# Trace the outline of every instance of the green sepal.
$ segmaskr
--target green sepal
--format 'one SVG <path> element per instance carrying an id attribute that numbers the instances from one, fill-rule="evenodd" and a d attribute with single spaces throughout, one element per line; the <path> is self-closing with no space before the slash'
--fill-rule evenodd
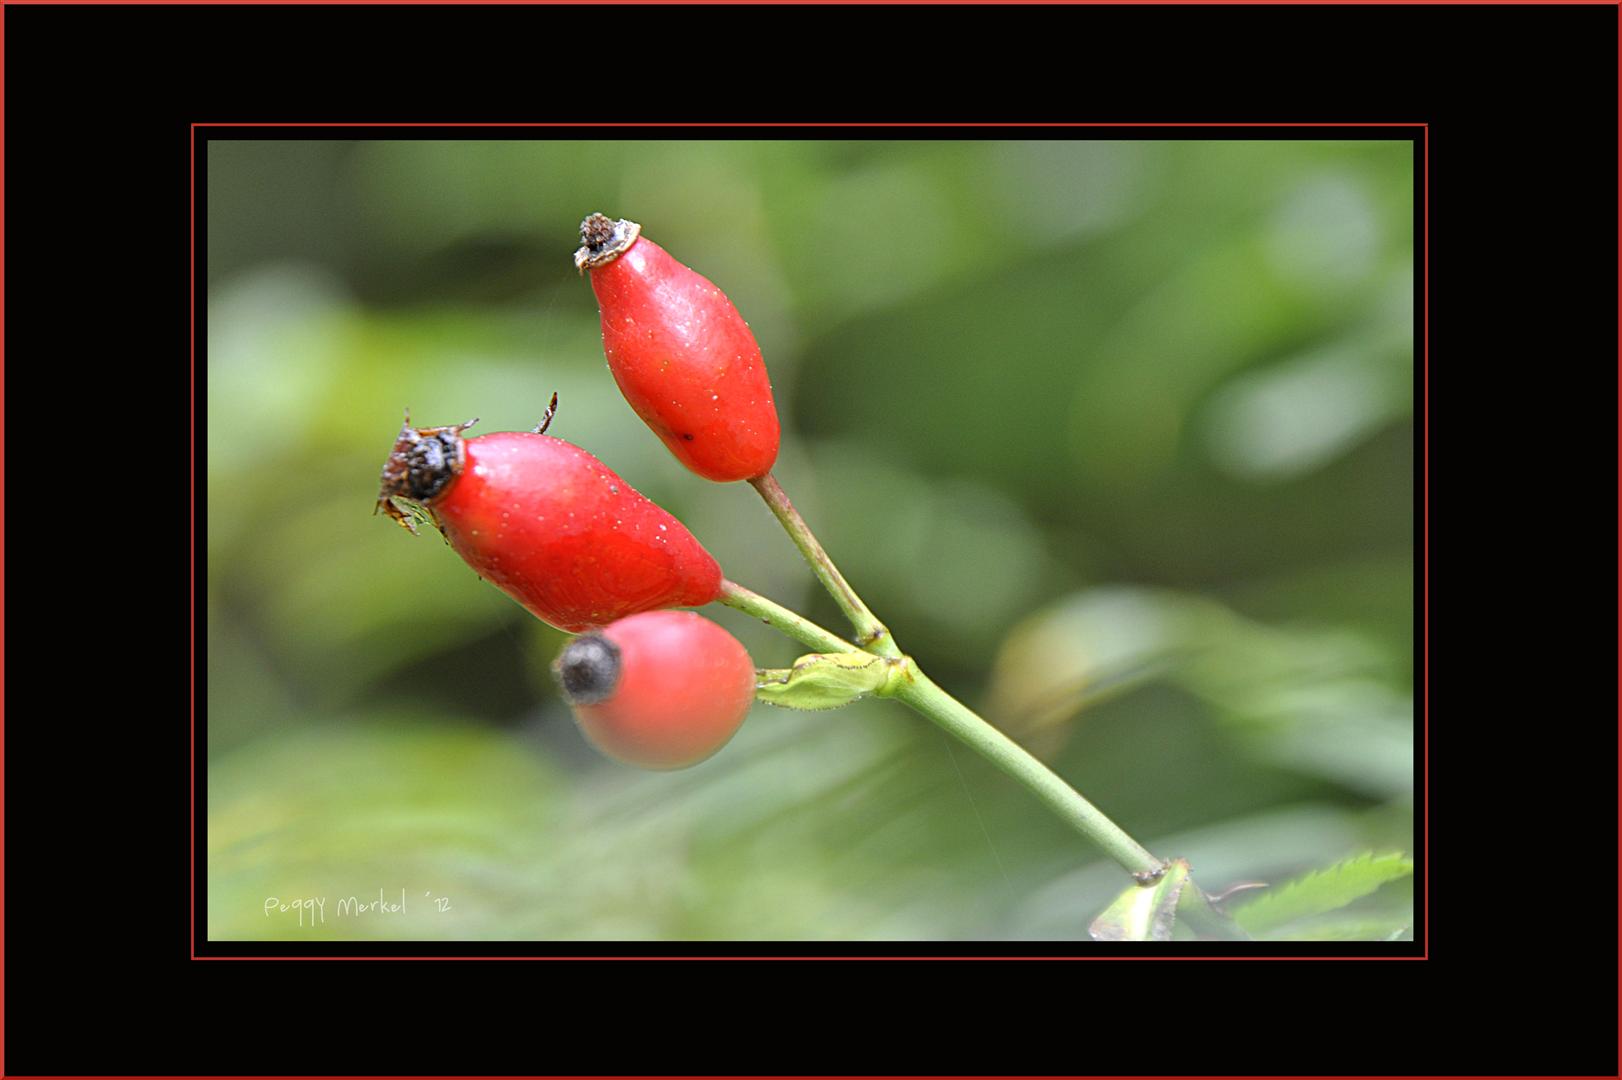
<path id="1" fill-rule="evenodd" d="M 1183 921 L 1183 925 L 1201 939 L 1228 940 L 1250 940 L 1249 936 L 1223 909 L 1214 897 L 1206 893 L 1195 883 L 1190 882 L 1190 887 L 1184 889 L 1178 904 L 1178 913 Z M 1239 888 L 1248 888 L 1256 886 L 1246 885 Z"/>
<path id="2" fill-rule="evenodd" d="M 773 705 L 804 710 L 832 709 L 849 704 L 869 694 L 886 694 L 897 679 L 903 677 L 907 662 L 864 653 L 808 654 L 797 659 L 791 669 L 757 672 L 756 700 Z"/>
<path id="3" fill-rule="evenodd" d="M 1091 925 L 1090 934 L 1096 941 L 1171 941 L 1180 897 L 1189 883 L 1190 864 L 1182 858 L 1167 863 L 1152 881 L 1133 885 L 1120 895 Z"/>

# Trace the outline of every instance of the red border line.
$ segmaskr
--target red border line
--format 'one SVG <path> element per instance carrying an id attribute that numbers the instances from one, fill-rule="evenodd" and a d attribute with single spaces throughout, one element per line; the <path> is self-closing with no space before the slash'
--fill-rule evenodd
<path id="1" fill-rule="evenodd" d="M 604 122 L 447 122 L 295 121 L 195 121 L 192 129 L 217 127 L 234 128 L 514 128 L 550 129 L 555 128 L 642 128 L 721 129 L 728 128 L 931 129 L 935 128 L 999 130 L 1009 128 L 1304 128 L 1409 128 L 1428 129 L 1428 121 L 1257 122 L 1105 122 L 1017 121 L 1002 123 L 975 121 L 886 122 L 796 121 L 778 123 L 717 121 L 713 122 L 624 121 Z"/>
<path id="2" fill-rule="evenodd" d="M 188 134 L 190 163 L 189 182 L 190 190 L 189 253 L 190 294 L 188 298 L 189 318 L 188 333 L 190 345 L 189 378 L 190 448 L 189 509 L 190 529 L 189 544 L 191 564 L 190 603 L 188 615 L 191 649 L 189 670 L 190 720 L 190 782 L 189 801 L 190 833 L 188 859 L 190 870 L 190 949 L 195 950 L 196 932 L 196 840 L 196 751 L 197 681 L 196 658 L 197 645 L 196 608 L 197 555 L 196 484 L 197 466 L 196 443 L 197 422 L 196 405 L 196 292 L 197 284 L 196 261 L 196 126 Z"/>
<path id="3" fill-rule="evenodd" d="M 704 0 L 695 3 L 690 0 L 4 0 L 4 6 L 215 6 L 226 5 L 283 6 L 375 5 L 394 6 L 415 4 L 469 6 L 655 6 L 722 7 L 741 5 L 798 7 L 815 6 L 871 6 L 875 4 L 931 6 L 950 5 L 983 5 L 987 0 Z M 1020 0 L 1024 6 L 1217 6 L 1229 7 L 1318 6 L 1426 6 L 1527 6 L 1529 0 Z M 1618 6 L 1617 0 L 1544 0 L 1564 6 Z"/>
<path id="4" fill-rule="evenodd" d="M 359 956 L 317 955 L 199 955 L 196 950 L 196 143 L 198 130 L 208 128 L 455 128 L 572 129 L 572 128 L 1008 128 L 1108 129 L 1109 128 L 1413 128 L 1424 131 L 1422 204 L 1424 228 L 1417 241 L 1424 267 L 1421 304 L 1424 325 L 1420 343 L 1424 424 L 1422 470 L 1424 541 L 1422 545 L 1423 578 L 1426 586 L 1421 604 L 1422 636 L 1422 717 L 1425 794 L 1422 828 L 1424 837 L 1424 869 L 1429 872 L 1429 122 L 791 122 L 785 124 L 746 122 L 242 122 L 194 121 L 190 126 L 191 510 L 192 535 L 189 541 L 193 571 L 190 616 L 191 656 L 190 869 L 192 889 L 189 951 L 193 960 L 518 960 L 518 961 L 713 960 L 714 961 L 760 961 L 760 960 L 1037 960 L 1038 961 L 1140 960 L 1369 960 L 1370 961 L 1430 960 L 1429 886 L 1425 890 L 1425 950 L 1420 956 L 1292 956 L 1213 954 L 1086 954 L 1061 956 Z M 0 6 L 13 3 L 77 3 L 78 0 L 0 0 Z M 224 2 L 315 3 L 323 0 L 224 0 Z M 1622 721 L 1622 668 L 1619 668 L 1619 721 Z M 102 3 L 145 3 L 152 0 L 101 0 Z M 1622 356 L 1622 313 L 1619 313 L 1619 356 Z M 1165 0 L 1174 3 L 1219 2 L 1219 0 Z M 0 202 L 0 240 L 3 240 L 3 202 Z M 1397 0 L 1345 0 L 1365 3 L 1397 2 Z M 1124 2 L 1159 3 L 1161 0 L 1124 0 Z M 1622 466 L 1622 436 L 1619 436 L 1619 466 Z M 0 20 L 0 47 L 3 47 L 3 20 Z M 0 106 L 3 106 L 3 79 L 0 79 Z M 1619 822 L 1622 822 L 1622 796 L 1619 796 Z M 1619 862 L 1619 888 L 1622 888 L 1622 862 Z M 1618 0 L 1593 0 L 1618 6 Z M 1619 390 L 1619 415 L 1622 415 L 1622 390 Z M 1622 570 L 1622 548 L 1619 548 L 1619 570 Z M 3 517 L 0 517 L 0 538 L 3 538 Z M 0 174 L 3 174 L 3 156 L 0 156 Z M 0 734 L 3 734 L 3 716 L 0 716 Z M 1622 192 L 1619 192 L 1619 209 L 1622 209 Z M 1622 223 L 1619 223 L 1619 239 L 1622 239 Z M 1619 526 L 1622 526 L 1622 510 L 1619 510 Z M 1622 645 L 1619 645 L 1619 661 L 1622 661 Z M 3 321 L 3 306 L 0 306 L 0 321 Z M 1619 601 L 1622 601 L 1622 586 L 1619 586 Z M 0 354 L 0 368 L 3 368 L 3 354 Z M 1619 614 L 1619 628 L 1622 628 L 1622 614 Z M 532 2 L 532 0 L 512 0 L 512 2 Z M 1619 164 L 1622 164 L 1622 151 L 1619 151 Z M 0 196 L 3 196 L 3 183 L 0 183 Z M 373 0 L 354 0 L 355 3 Z M 1618 913 L 1622 925 L 1622 912 Z"/>
<path id="5" fill-rule="evenodd" d="M 4 610 L 4 449 L 0 446 L 0 610 Z M 5 884 L 4 879 L 4 829 L 0 827 L 0 975 L 5 972 L 4 909 Z M 5 109 L 5 19 L 0 16 L 0 135 L 3 136 Z M 4 698 L 0 694 L 0 824 L 3 824 L 4 790 Z M 4 176 L 4 138 L 0 136 L 0 252 L 4 250 Z M 5 1040 L 4 977 L 0 977 L 0 1067 L 3 1071 Z M 0 416 L 4 416 L 4 334 L 0 332 Z M 4 259 L 0 257 L 0 328 L 4 328 Z M 0 620 L 0 688 L 4 688 L 4 620 Z"/>

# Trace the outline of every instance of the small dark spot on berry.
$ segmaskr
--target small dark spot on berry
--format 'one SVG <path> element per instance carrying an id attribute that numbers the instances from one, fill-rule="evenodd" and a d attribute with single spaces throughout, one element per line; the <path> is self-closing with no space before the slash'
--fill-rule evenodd
<path id="1" fill-rule="evenodd" d="M 695 436 L 691 433 L 683 433 L 682 438 L 686 441 L 693 441 Z"/>
<path id="2" fill-rule="evenodd" d="M 572 705 L 596 704 L 610 697 L 617 685 L 620 673 L 620 650 L 613 642 L 598 634 L 587 634 L 576 638 L 566 646 L 552 668 L 564 696 Z"/>

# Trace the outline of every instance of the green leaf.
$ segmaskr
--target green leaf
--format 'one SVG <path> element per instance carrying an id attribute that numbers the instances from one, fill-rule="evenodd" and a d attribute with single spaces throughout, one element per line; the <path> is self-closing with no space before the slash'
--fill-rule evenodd
<path id="1" fill-rule="evenodd" d="M 1153 882 L 1130 886 L 1091 925 L 1090 934 L 1096 941 L 1171 941 L 1179 899 L 1189 880 L 1189 863 L 1180 859 L 1168 863 L 1159 877 Z"/>
<path id="2" fill-rule="evenodd" d="M 1234 918 L 1246 931 L 1256 936 L 1266 934 L 1297 920 L 1333 911 L 1374 892 L 1384 884 L 1409 876 L 1414 868 L 1411 858 L 1400 854 L 1376 854 L 1369 852 L 1306 875 L 1269 892 L 1234 912 Z"/>
<path id="3" fill-rule="evenodd" d="M 1287 935 L 1289 940 L 1304 941 L 1340 941 L 1344 940 L 1383 941 L 1403 940 L 1403 936 L 1410 928 L 1407 913 L 1383 917 L 1358 917 L 1340 916 L 1291 926 Z"/>
<path id="4" fill-rule="evenodd" d="M 791 669 L 758 672 L 756 700 L 778 706 L 806 710 L 830 709 L 849 704 L 866 695 L 883 691 L 904 663 L 865 653 L 834 653 L 830 654 L 810 654 L 799 658 Z"/>

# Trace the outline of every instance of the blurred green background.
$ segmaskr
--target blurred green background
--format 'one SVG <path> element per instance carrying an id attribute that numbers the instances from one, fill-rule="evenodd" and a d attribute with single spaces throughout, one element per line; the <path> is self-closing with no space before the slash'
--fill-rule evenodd
<path id="1" fill-rule="evenodd" d="M 726 290 L 760 339 L 785 427 L 778 475 L 847 576 L 936 680 L 1023 742 L 1157 854 L 1188 857 L 1202 885 L 1282 879 L 1366 849 L 1413 850 L 1413 164 L 1408 142 L 748 142 L 212 141 L 207 148 L 208 935 L 215 939 L 1076 939 L 1124 883 L 1122 873 L 1021 789 L 902 706 L 883 701 L 811 715 L 759 707 L 719 756 L 682 773 L 646 774 L 603 760 L 582 742 L 546 671 L 563 639 L 478 578 L 429 531 L 415 539 L 372 512 L 379 470 L 407 406 L 421 425 L 483 418 L 474 433 L 531 428 L 556 389 L 554 434 L 585 447 L 687 524 L 734 579 L 839 629 L 840 617 L 749 487 L 705 483 L 683 470 L 621 400 L 603 361 L 594 297 L 570 264 L 580 218 L 594 209 L 640 221 L 647 235 Z M 783 666 L 803 649 L 736 612 L 709 608 L 763 666 Z M 1352 914 L 1402 926 L 1410 894 L 1393 884 Z M 340 899 L 381 894 L 405 911 L 339 914 Z M 1360 936 L 1344 919 L 1296 927 L 1296 937 Z M 265 909 L 319 895 L 325 920 Z"/>

